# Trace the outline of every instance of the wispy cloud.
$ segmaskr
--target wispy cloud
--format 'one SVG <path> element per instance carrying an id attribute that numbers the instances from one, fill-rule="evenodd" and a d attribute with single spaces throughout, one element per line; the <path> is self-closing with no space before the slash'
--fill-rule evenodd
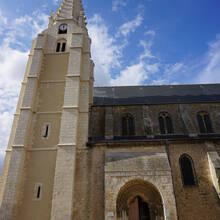
<path id="1" fill-rule="evenodd" d="M 118 11 L 119 8 L 124 7 L 127 5 L 127 1 L 129 0 L 113 0 L 112 3 L 112 11 L 114 11 L 114 12 Z"/>
<path id="2" fill-rule="evenodd" d="M 0 9 L 0 37 L 2 33 L 8 22 L 7 18 L 3 15 L 2 11 Z"/>
<path id="3" fill-rule="evenodd" d="M 53 4 L 56 5 L 57 5 L 60 0 L 53 0 Z"/>
<path id="4" fill-rule="evenodd" d="M 191 59 L 180 60 L 179 62 L 173 63 L 160 63 L 160 73 L 150 82 L 153 84 L 169 84 L 192 83 L 220 83 L 220 34 L 217 34 L 216 39 L 209 43 L 208 44 L 207 52 L 198 57 Z"/>
<path id="5" fill-rule="evenodd" d="M 155 37 L 156 33 L 154 30 L 148 30 L 145 32 L 145 36 L 148 36 Z"/>
<path id="6" fill-rule="evenodd" d="M 121 42 L 116 35 L 109 33 L 108 27 L 100 15 L 95 15 L 88 20 L 88 28 L 90 36 L 92 40 L 92 57 L 95 63 L 95 85 L 101 86 L 110 85 L 138 85 L 142 84 L 147 80 L 150 75 L 158 71 L 160 64 L 151 62 L 149 61 L 154 58 L 151 51 L 151 47 L 153 43 L 153 39 L 156 34 L 153 30 L 146 35 L 149 35 L 139 42 L 139 46 L 142 47 L 142 51 L 137 57 L 136 61 L 130 64 L 124 65 L 121 64 L 121 60 L 124 52 L 124 50 L 127 45 L 123 45 L 124 41 L 130 32 L 134 32 L 137 27 L 141 25 L 142 19 L 143 19 L 139 13 L 136 18 L 132 21 L 126 23 L 121 26 L 117 32 L 117 33 L 121 32 L 124 37 Z M 118 74 L 112 74 L 113 70 L 117 70 Z"/>
<path id="7" fill-rule="evenodd" d="M 120 36 L 121 35 L 125 37 L 126 37 L 131 33 L 135 32 L 137 28 L 141 25 L 143 20 L 143 16 L 140 14 L 138 14 L 135 19 L 134 19 L 130 21 L 126 22 L 120 26 L 116 36 Z"/>
<path id="8" fill-rule="evenodd" d="M 179 62 L 176 63 L 172 64 L 166 64 L 160 63 L 160 70 L 159 75 L 157 75 L 153 80 L 152 78 L 151 84 L 155 85 L 170 84 L 178 84 L 181 82 L 177 79 L 183 77 L 186 72 L 188 67 L 183 63 Z"/>
<path id="9" fill-rule="evenodd" d="M 155 58 L 154 54 L 153 56 L 152 53 L 151 49 L 153 42 L 154 41 L 148 40 L 140 40 L 140 46 L 142 46 L 144 50 L 144 52 L 140 55 L 140 59 L 142 60 L 147 58 L 150 59 Z"/>
<path id="10" fill-rule="evenodd" d="M 111 80 L 111 85 L 119 86 L 130 85 L 138 85 L 142 83 L 143 83 L 143 81 L 147 79 L 147 76 L 145 67 L 143 62 L 140 62 L 133 65 L 129 66 L 128 66 L 120 72 L 120 73 L 116 78 Z"/>
<path id="11" fill-rule="evenodd" d="M 209 47 L 208 51 L 205 55 L 205 57 L 202 62 L 204 63 L 204 65 L 201 71 L 200 71 L 196 80 L 201 83 L 215 83 L 219 82 L 220 84 L 220 34 L 217 34 L 217 36 L 215 40 L 213 42 L 209 43 Z"/>
<path id="12" fill-rule="evenodd" d="M 132 64 L 124 67 L 119 73 L 119 74 L 114 77 L 111 81 L 111 85 L 121 86 L 130 85 L 138 85 L 145 84 L 146 80 L 148 80 L 151 75 L 154 74 L 159 71 L 159 67 L 160 65 L 155 57 L 152 53 L 151 48 L 153 44 L 153 38 L 156 34 L 154 31 L 154 35 L 151 39 L 140 40 L 139 45 L 143 49 L 142 51 L 137 57 L 136 61 Z"/>
<path id="13" fill-rule="evenodd" d="M 88 26 L 89 34 L 92 40 L 92 57 L 95 63 L 95 84 L 98 85 L 110 85 L 111 75 L 110 73 L 113 68 L 120 67 L 120 60 L 121 56 L 122 48 L 116 41 L 114 37 L 109 34 L 109 31 L 107 26 L 101 16 L 96 14 L 92 18 L 88 20 Z"/>

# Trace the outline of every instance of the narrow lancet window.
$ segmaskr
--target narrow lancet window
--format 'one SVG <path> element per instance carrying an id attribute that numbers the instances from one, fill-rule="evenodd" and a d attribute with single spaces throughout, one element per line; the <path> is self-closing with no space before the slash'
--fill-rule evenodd
<path id="1" fill-rule="evenodd" d="M 44 124 L 42 133 L 42 137 L 46 139 L 47 138 L 49 137 L 50 128 L 50 124 L 48 123 L 46 124 Z"/>
<path id="2" fill-rule="evenodd" d="M 192 186 L 196 185 L 195 171 L 194 168 L 193 162 L 190 156 L 186 154 L 184 154 L 180 157 L 179 161 L 181 172 L 183 184 L 185 186 Z"/>
<path id="3" fill-rule="evenodd" d="M 66 47 L 66 43 L 64 42 L 62 43 L 62 47 L 61 51 L 64 52 L 65 52 Z"/>
<path id="4" fill-rule="evenodd" d="M 57 43 L 56 52 L 60 52 L 61 43 L 59 42 Z"/>
<path id="5" fill-rule="evenodd" d="M 42 196 L 42 183 L 36 183 L 35 185 L 34 194 L 34 198 L 33 199 L 37 201 L 40 200 L 41 200 Z"/>
<path id="6" fill-rule="evenodd" d="M 38 186 L 37 193 L 37 197 L 39 200 L 41 191 L 41 186 Z"/>
<path id="7" fill-rule="evenodd" d="M 122 135 L 125 136 L 131 136 L 135 135 L 135 125 L 134 118 L 131 114 L 127 114 L 123 116 L 122 119 Z"/>
<path id="8" fill-rule="evenodd" d="M 168 113 L 167 112 L 164 112 L 160 113 L 158 120 L 159 120 L 160 133 L 163 134 L 171 134 L 173 133 L 173 129 L 172 120 Z"/>
<path id="9" fill-rule="evenodd" d="M 200 133 L 213 133 L 212 126 L 209 114 L 206 112 L 199 112 L 197 115 L 197 119 L 200 131 Z"/>

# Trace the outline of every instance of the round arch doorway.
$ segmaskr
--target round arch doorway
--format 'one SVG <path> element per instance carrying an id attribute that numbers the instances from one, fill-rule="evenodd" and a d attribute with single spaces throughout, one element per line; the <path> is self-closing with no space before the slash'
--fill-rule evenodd
<path id="1" fill-rule="evenodd" d="M 117 220 L 164 220 L 163 208 L 162 199 L 160 194 L 156 187 L 151 184 L 151 183 L 141 180 L 137 179 L 139 180 L 133 180 L 126 183 L 120 190 L 118 194 L 116 208 L 117 206 Z"/>

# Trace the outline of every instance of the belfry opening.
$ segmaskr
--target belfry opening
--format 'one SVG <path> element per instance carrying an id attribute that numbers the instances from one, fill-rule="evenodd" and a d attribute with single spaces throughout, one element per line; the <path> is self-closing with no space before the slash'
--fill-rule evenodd
<path id="1" fill-rule="evenodd" d="M 120 190 L 118 194 L 116 207 L 117 209 L 117 220 L 164 220 L 164 215 L 162 199 L 160 194 L 156 187 L 154 186 L 150 183 L 143 180 L 133 180 L 126 183 Z"/>

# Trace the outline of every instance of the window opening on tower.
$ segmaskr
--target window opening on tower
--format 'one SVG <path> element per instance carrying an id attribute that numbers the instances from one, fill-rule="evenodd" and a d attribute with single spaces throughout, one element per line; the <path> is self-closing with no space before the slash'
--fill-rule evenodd
<path id="1" fill-rule="evenodd" d="M 50 127 L 50 123 L 45 123 L 47 124 L 44 124 L 42 133 L 42 137 L 46 139 L 47 138 L 49 137 Z"/>
<path id="2" fill-rule="evenodd" d="M 56 45 L 56 52 L 58 53 L 67 51 L 66 50 L 66 41 L 64 40 L 59 40 Z"/>
<path id="3" fill-rule="evenodd" d="M 33 199 L 37 201 L 41 199 L 42 195 L 42 183 L 36 183 L 35 185 L 34 194 L 34 198 Z"/>

